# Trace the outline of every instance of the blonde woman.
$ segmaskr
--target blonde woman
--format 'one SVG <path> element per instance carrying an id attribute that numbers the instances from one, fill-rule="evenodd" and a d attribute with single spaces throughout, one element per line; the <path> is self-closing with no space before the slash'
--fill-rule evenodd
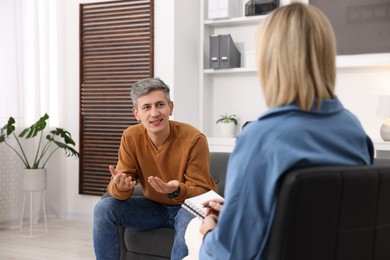
<path id="1" fill-rule="evenodd" d="M 198 259 L 266 259 L 267 241 L 272 223 L 277 197 L 276 187 L 282 174 L 291 169 L 315 165 L 358 165 L 371 164 L 373 160 L 373 145 L 356 117 L 344 107 L 335 95 L 335 70 L 336 45 L 333 30 L 326 16 L 316 7 L 300 3 L 293 3 L 275 10 L 260 24 L 256 38 L 258 71 L 263 93 L 269 109 L 255 121 L 246 126 L 238 137 L 234 151 L 230 157 L 227 172 L 224 206 L 220 209 L 215 209 L 203 221 L 199 230 L 203 237 Z M 187 230 L 186 238 L 193 231 Z M 189 248 L 193 244 L 187 240 Z"/>

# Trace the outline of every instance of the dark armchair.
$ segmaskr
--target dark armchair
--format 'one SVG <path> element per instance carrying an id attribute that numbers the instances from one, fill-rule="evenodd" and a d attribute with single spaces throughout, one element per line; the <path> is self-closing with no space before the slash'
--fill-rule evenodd
<path id="1" fill-rule="evenodd" d="M 281 185 L 278 204 L 269 242 L 269 252 L 267 260 L 390 260 L 390 164 L 385 160 L 377 160 L 373 166 L 339 167 L 333 166 L 308 168 L 289 172 L 285 177 Z"/>
<path id="2" fill-rule="evenodd" d="M 173 243 L 174 233 L 174 228 L 162 228 L 146 231 L 137 231 L 120 227 L 119 233 L 121 253 L 120 260 L 147 260 L 170 259 L 171 251 Z M 231 153 L 210 153 L 210 172 L 219 190 L 219 194 L 223 196 L 223 194 L 225 183 L 225 177 L 228 159 Z M 139 185 L 137 185 L 133 195 L 136 196 L 143 196 L 142 190 L 141 190 Z M 110 195 L 106 193 L 103 198 Z"/>
<path id="3" fill-rule="evenodd" d="M 375 160 L 375 165 L 367 166 L 321 166 L 295 170 L 286 173 L 281 183 L 278 203 L 269 241 L 268 260 L 390 260 L 390 160 Z M 141 232 L 120 228 L 121 254 L 121 259 L 146 260 L 169 259 L 173 242 L 174 229 L 164 228 Z M 211 172 L 223 197 L 226 170 L 229 153 L 211 153 Z M 136 195 L 142 195 L 142 191 L 137 186 Z"/>

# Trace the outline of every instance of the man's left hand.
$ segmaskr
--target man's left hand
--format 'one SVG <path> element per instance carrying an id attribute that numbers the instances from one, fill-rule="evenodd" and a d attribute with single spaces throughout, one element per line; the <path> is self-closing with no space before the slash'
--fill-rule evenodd
<path id="1" fill-rule="evenodd" d="M 180 182 L 177 180 L 173 180 L 166 183 L 158 177 L 151 176 L 149 177 L 148 178 L 148 183 L 158 192 L 166 194 L 171 193 L 176 191 L 180 185 Z"/>

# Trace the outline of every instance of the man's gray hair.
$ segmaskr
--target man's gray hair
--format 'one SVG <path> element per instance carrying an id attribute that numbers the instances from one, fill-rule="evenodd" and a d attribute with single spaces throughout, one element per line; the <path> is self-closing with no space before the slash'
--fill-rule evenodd
<path id="1" fill-rule="evenodd" d="M 165 94 L 169 105 L 171 101 L 170 96 L 170 90 L 168 86 L 159 78 L 158 77 L 156 78 L 149 78 L 137 81 L 132 86 L 130 96 L 132 100 L 133 104 L 133 105 L 136 109 L 138 108 L 137 103 L 137 99 L 141 97 L 146 95 L 152 91 L 156 90 L 160 90 L 164 91 Z"/>

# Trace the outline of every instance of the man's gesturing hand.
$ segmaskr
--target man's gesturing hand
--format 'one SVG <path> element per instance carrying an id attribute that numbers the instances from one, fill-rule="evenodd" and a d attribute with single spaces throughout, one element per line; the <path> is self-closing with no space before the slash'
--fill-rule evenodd
<path id="1" fill-rule="evenodd" d="M 171 193 L 176 191 L 180 185 L 180 182 L 177 180 L 173 180 L 166 183 L 158 177 L 150 176 L 148 179 L 149 184 L 158 192 L 166 194 Z"/>
<path id="2" fill-rule="evenodd" d="M 133 189 L 136 184 L 136 183 L 131 176 L 127 176 L 126 174 L 116 170 L 111 164 L 109 167 L 110 172 L 113 177 L 113 180 L 118 190 L 123 191 L 128 191 L 132 189 Z"/>

